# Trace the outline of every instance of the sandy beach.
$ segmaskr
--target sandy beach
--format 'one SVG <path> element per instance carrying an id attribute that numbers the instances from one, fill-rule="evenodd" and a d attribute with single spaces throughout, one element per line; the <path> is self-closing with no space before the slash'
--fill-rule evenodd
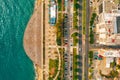
<path id="1" fill-rule="evenodd" d="M 24 41 L 23 39 L 24 44 L 24 48 L 26 53 L 33 62 L 35 65 L 36 76 L 36 80 L 44 80 L 42 79 L 43 77 L 43 64 L 42 66 L 43 62 L 43 55 L 40 53 L 44 53 L 42 51 L 43 48 L 42 47 L 43 40 L 41 39 L 43 38 L 42 33 L 43 35 L 42 28 L 43 27 L 42 20 L 42 16 L 43 18 L 41 11 L 42 13 L 43 8 L 42 5 L 41 0 L 36 0 L 33 14 L 31 17 L 31 19 L 29 21 L 24 34 Z"/>
<path id="2" fill-rule="evenodd" d="M 35 80 L 43 80 L 41 76 L 42 72 L 42 70 L 38 65 L 34 65 L 36 75 Z"/>

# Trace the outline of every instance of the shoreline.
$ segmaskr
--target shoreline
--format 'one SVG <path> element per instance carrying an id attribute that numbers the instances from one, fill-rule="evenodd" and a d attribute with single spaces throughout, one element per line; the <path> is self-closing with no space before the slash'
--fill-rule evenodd
<path id="1" fill-rule="evenodd" d="M 41 68 L 37 65 L 34 64 L 35 76 L 35 78 L 33 79 L 38 80 L 42 80 L 40 74 L 41 76 Z"/>
<path id="2" fill-rule="evenodd" d="M 38 76 L 37 69 L 35 68 L 37 68 L 35 64 L 34 63 L 33 61 L 34 68 L 35 74 L 35 80 L 38 80 Z"/>
<path id="3" fill-rule="evenodd" d="M 35 76 L 35 80 L 42 80 L 38 77 L 40 77 L 39 74 L 39 68 L 38 70 L 39 67 L 38 66 L 34 64 Z"/>

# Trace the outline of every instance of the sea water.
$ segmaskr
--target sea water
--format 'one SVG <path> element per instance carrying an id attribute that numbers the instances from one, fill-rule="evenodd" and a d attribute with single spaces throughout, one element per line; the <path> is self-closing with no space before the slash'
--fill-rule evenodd
<path id="1" fill-rule="evenodd" d="M 34 6 L 34 4 L 35 0 L 0 0 L 0 80 L 34 80 L 35 78 L 35 72 L 34 67 L 32 62 L 28 57 L 25 52 L 23 46 L 23 38 L 25 29 L 28 22 L 33 12 Z"/>

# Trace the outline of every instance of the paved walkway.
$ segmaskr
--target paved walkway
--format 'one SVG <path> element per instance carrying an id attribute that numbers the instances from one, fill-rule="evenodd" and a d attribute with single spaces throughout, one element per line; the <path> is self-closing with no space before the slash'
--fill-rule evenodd
<path id="1" fill-rule="evenodd" d="M 57 50 L 59 59 L 58 70 L 58 71 L 54 79 L 52 80 L 57 80 L 58 75 L 59 77 L 60 72 L 61 62 L 61 58 L 60 53 L 58 47 Z M 56 45 L 57 45 L 57 44 L 56 43 Z"/>

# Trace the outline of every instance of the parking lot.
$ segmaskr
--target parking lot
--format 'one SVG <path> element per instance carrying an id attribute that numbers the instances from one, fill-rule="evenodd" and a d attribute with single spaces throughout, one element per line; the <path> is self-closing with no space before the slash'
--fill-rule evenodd
<path id="1" fill-rule="evenodd" d="M 63 22 L 64 28 L 63 30 L 65 31 L 63 31 L 64 33 L 63 37 L 64 35 L 64 41 L 65 51 L 64 55 L 65 65 L 64 69 L 65 71 L 64 76 L 65 80 L 73 80 L 73 56 L 71 51 L 70 53 L 70 48 L 72 45 L 72 39 L 70 37 L 70 28 L 72 27 L 71 22 L 73 21 L 69 18 L 73 17 L 70 15 L 69 8 L 72 6 L 68 7 L 70 6 L 67 6 L 71 4 L 71 1 L 67 1 L 66 4 L 68 4 L 64 7 L 66 7 L 65 10 L 66 13 L 63 15 L 65 15 L 64 20 L 64 24 Z"/>

